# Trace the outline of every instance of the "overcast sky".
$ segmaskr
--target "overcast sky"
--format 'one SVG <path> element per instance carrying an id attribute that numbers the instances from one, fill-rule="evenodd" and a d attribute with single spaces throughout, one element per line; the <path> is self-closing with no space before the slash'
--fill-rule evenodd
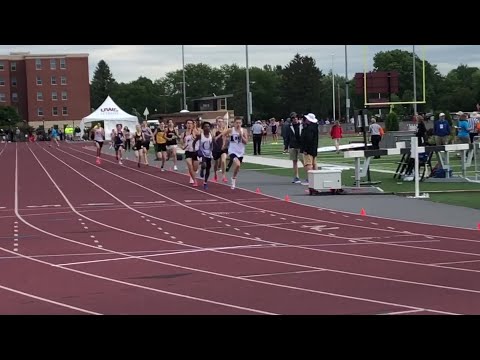
<path id="1" fill-rule="evenodd" d="M 116 80 L 120 82 L 129 82 L 136 79 L 140 76 L 145 76 L 153 80 L 160 78 L 168 72 L 182 67 L 181 45 L 4 45 L 0 45 L 0 55 L 6 55 L 11 52 L 26 51 L 33 53 L 65 53 L 80 52 L 89 54 L 90 79 L 99 60 L 103 59 L 108 63 Z M 293 57 L 297 53 L 314 57 L 318 67 L 325 72 L 329 72 L 332 66 L 332 54 L 334 54 L 334 72 L 345 75 L 345 45 L 249 45 L 249 60 L 250 66 L 262 66 L 266 64 L 277 65 L 286 65 Z M 422 49 L 425 48 L 426 60 L 437 65 L 440 72 L 444 74 L 461 64 L 480 67 L 480 45 L 416 45 L 416 52 L 422 57 Z M 204 63 L 214 66 L 236 63 L 245 66 L 245 45 L 185 45 L 185 63 Z M 348 48 L 348 69 L 350 78 L 356 72 L 363 72 L 365 46 L 351 45 Z M 367 46 L 368 64 L 368 70 L 371 70 L 373 55 L 379 51 L 386 51 L 395 49 L 412 50 L 412 46 L 390 45 L 380 46 Z"/>

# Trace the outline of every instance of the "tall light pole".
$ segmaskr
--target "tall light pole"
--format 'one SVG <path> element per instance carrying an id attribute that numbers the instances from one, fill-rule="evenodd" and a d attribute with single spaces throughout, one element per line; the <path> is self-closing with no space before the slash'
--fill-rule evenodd
<path id="1" fill-rule="evenodd" d="M 183 80 L 182 84 L 183 100 L 183 110 L 187 110 L 186 97 L 186 85 L 185 66 L 184 47 L 184 45 L 182 45 L 182 64 Z"/>
<path id="2" fill-rule="evenodd" d="M 251 98 L 250 87 L 249 70 L 249 66 L 248 45 L 245 45 L 246 61 L 246 97 L 247 103 L 246 101 L 247 107 L 247 125 L 251 125 Z"/>
<path id="3" fill-rule="evenodd" d="M 332 66 L 331 70 L 332 74 L 332 95 L 333 113 L 333 121 L 337 120 L 336 119 L 336 118 L 335 111 L 336 113 L 335 106 L 335 88 L 334 69 L 334 55 L 336 54 L 332 54 Z"/>
<path id="4" fill-rule="evenodd" d="M 416 69 L 415 64 L 416 66 L 415 51 L 415 45 L 413 45 L 413 91 L 414 99 L 415 103 L 417 101 L 416 90 Z M 414 103 L 414 115 L 417 115 L 417 105 L 418 104 Z"/>
<path id="5" fill-rule="evenodd" d="M 348 124 L 348 122 L 350 118 L 350 105 L 349 90 L 348 71 L 347 51 L 347 45 L 345 45 L 345 79 L 346 83 L 345 87 L 346 101 L 346 120 Z"/>

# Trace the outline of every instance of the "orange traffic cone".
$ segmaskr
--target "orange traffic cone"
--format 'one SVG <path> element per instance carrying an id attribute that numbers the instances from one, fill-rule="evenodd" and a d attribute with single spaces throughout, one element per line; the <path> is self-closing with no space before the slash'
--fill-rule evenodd
<path id="1" fill-rule="evenodd" d="M 480 230 L 480 223 L 478 223 L 477 226 L 478 230 Z"/>
<path id="2" fill-rule="evenodd" d="M 288 201 L 289 203 L 290 199 L 289 195 L 286 195 L 284 199 L 287 203 Z"/>
<path id="3" fill-rule="evenodd" d="M 361 217 L 362 216 L 366 216 L 366 212 L 364 208 L 362 208 L 360 212 Z"/>
<path id="4" fill-rule="evenodd" d="M 260 188 L 257 187 L 256 189 L 256 193 L 259 194 L 261 194 L 261 192 Z"/>

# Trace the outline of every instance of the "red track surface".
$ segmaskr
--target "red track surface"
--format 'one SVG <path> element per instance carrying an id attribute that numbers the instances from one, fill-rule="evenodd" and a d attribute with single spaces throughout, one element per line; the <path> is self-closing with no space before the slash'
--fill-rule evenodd
<path id="1" fill-rule="evenodd" d="M 4 170 L 0 180 L 0 314 L 440 314 L 477 314 L 480 310 L 480 231 L 427 225 L 369 217 L 310 207 L 218 184 L 211 184 L 208 192 L 190 187 L 185 175 L 172 172 L 163 173 L 153 166 L 139 168 L 128 160 L 123 167 L 106 155 L 101 166 L 95 165 L 94 153 L 77 144 L 51 148 L 43 144 L 0 144 L 0 168 Z"/>

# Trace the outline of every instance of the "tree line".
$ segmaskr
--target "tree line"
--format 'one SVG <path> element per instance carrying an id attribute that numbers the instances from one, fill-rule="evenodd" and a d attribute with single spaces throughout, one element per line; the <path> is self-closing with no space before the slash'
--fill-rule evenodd
<path id="1" fill-rule="evenodd" d="M 323 118 L 331 118 L 333 114 L 332 92 L 332 74 L 319 69 L 313 57 L 297 54 L 286 66 L 276 65 L 268 65 L 250 68 L 250 86 L 253 102 L 253 118 L 267 119 L 271 117 L 286 117 L 291 111 L 304 112 L 312 112 Z M 101 60 L 96 67 L 91 85 L 91 107 L 96 109 L 109 94 L 121 108 L 142 118 L 143 110 L 148 107 L 150 114 L 177 112 L 182 109 L 182 69 L 175 70 L 158 79 L 154 80 L 141 76 L 136 80 L 128 83 L 117 82 L 107 63 Z M 426 90 L 426 104 L 416 105 L 419 112 L 441 111 L 474 110 L 480 97 L 480 69 L 461 64 L 446 75 L 442 75 L 438 70 L 436 65 L 426 61 L 425 66 Z M 187 103 L 192 110 L 191 99 L 221 94 L 233 94 L 233 98 L 228 100 L 228 109 L 234 109 L 236 114 L 246 116 L 246 92 L 245 67 L 234 64 L 215 67 L 202 63 L 185 65 Z M 413 101 L 412 53 L 401 49 L 375 53 L 373 71 L 399 71 L 399 93 L 391 96 L 392 101 Z M 346 80 L 344 76 L 335 75 L 336 118 L 344 117 L 346 102 L 345 90 Z M 363 108 L 363 96 L 355 94 L 355 84 L 353 79 L 348 79 L 351 108 Z M 417 99 L 423 99 L 422 74 L 422 60 L 417 57 L 416 65 L 417 87 Z M 413 114 L 413 107 L 409 105 L 394 107 L 398 115 Z"/>

